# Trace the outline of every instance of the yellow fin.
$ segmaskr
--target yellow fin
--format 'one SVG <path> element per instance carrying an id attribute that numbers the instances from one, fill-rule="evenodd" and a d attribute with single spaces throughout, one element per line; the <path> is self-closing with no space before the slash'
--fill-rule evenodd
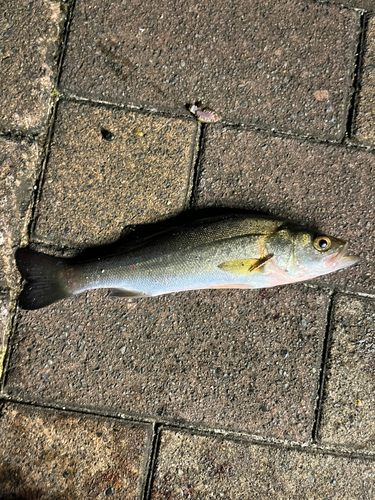
<path id="1" fill-rule="evenodd" d="M 265 263 L 274 257 L 272 254 L 258 259 L 240 259 L 228 261 L 222 263 L 218 265 L 220 269 L 229 273 L 240 275 L 247 275 L 252 272 L 263 272 L 263 267 Z"/>

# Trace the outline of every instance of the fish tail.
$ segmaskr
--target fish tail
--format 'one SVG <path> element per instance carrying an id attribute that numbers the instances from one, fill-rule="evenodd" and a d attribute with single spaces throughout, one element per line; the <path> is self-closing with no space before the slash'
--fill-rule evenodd
<path id="1" fill-rule="evenodd" d="M 26 248 L 19 248 L 15 255 L 17 267 L 25 281 L 23 289 L 19 297 L 19 304 L 22 309 L 33 310 L 47 306 L 59 300 L 73 295 L 73 292 L 69 289 L 65 274 L 69 266 L 65 259 L 59 258 L 42 253 L 36 252 Z"/>

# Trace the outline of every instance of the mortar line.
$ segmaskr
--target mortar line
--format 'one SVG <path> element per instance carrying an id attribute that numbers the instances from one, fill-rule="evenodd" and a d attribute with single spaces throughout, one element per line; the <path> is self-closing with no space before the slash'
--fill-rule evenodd
<path id="1" fill-rule="evenodd" d="M 143 496 L 141 496 L 141 500 L 151 500 L 152 488 L 153 481 L 155 468 L 159 450 L 160 446 L 160 438 L 163 425 L 155 422 L 153 429 L 154 430 L 153 439 L 151 445 L 152 445 L 150 459 L 148 466 L 147 474 L 145 483 L 145 487 L 143 492 Z"/>
<path id="2" fill-rule="evenodd" d="M 332 326 L 334 302 L 336 295 L 335 290 L 331 295 L 327 311 L 326 322 L 326 326 L 322 349 L 320 373 L 317 391 L 317 396 L 314 414 L 314 421 L 312 431 L 312 442 L 317 445 L 320 424 L 323 408 L 323 400 L 325 388 L 326 375 L 327 371 L 327 366 L 331 344 L 332 334 Z"/>
<path id="3" fill-rule="evenodd" d="M 262 437 L 245 432 L 222 429 L 218 429 L 200 426 L 199 423 L 177 422 L 163 420 L 163 421 L 145 417 L 136 417 L 122 413 L 117 410 L 106 409 L 102 410 L 97 408 L 93 409 L 82 407 L 77 407 L 67 404 L 60 406 L 51 402 L 34 402 L 15 398 L 3 393 L 0 397 L 0 404 L 8 402 L 42 410 L 58 411 L 62 413 L 71 413 L 79 415 L 88 415 L 103 419 L 112 419 L 127 424 L 137 424 L 141 426 L 153 425 L 157 428 L 165 429 L 175 432 L 179 432 L 192 435 L 199 435 L 214 439 L 222 439 L 250 445 L 275 448 L 281 450 L 296 451 L 312 455 L 317 454 L 324 454 L 339 457 L 343 457 L 370 461 L 375 463 L 375 453 L 371 451 L 363 454 L 348 449 L 343 446 L 323 446 L 312 442 L 304 443 L 283 440 L 279 438 L 266 437 Z"/>
<path id="4" fill-rule="evenodd" d="M 39 173 L 35 181 L 34 187 L 34 191 L 32 196 L 30 214 L 30 219 L 27 224 L 27 239 L 29 240 L 35 226 L 35 217 L 36 209 L 39 203 L 45 174 L 46 167 L 50 150 L 51 140 L 53 132 L 59 98 L 58 94 L 53 97 L 51 95 L 50 107 L 48 119 L 48 131 L 46 135 L 42 150 L 42 161 Z M 58 87 L 62 66 L 67 44 L 68 35 L 72 18 L 72 14 L 75 6 L 75 0 L 72 0 L 68 8 L 67 14 L 62 36 L 62 44 L 57 63 L 56 76 L 53 89 Z"/>
<path id="5" fill-rule="evenodd" d="M 157 426 L 154 421 L 151 428 L 151 436 L 149 432 L 149 438 L 145 455 L 146 455 L 145 459 L 142 464 L 141 473 L 140 489 L 138 497 L 138 500 L 146 500 L 147 494 L 146 496 L 149 474 L 150 476 L 150 470 L 153 458 L 155 442 L 157 430 Z"/>
<path id="6" fill-rule="evenodd" d="M 364 151 L 375 154 L 375 148 L 358 143 L 353 142 L 345 136 L 346 130 L 343 137 L 334 140 L 324 139 L 320 139 L 311 135 L 300 135 L 297 133 L 290 133 L 277 129 L 257 126 L 251 123 L 235 123 L 222 120 L 221 125 L 226 128 L 235 130 L 239 132 L 253 132 L 270 136 L 270 137 L 300 141 L 312 144 L 332 146 L 349 150 L 355 150 Z M 122 109 L 126 111 L 135 111 L 144 114 L 151 114 L 173 119 L 188 120 L 191 118 L 185 114 L 178 114 L 165 110 L 159 110 L 155 108 L 148 108 L 127 104 L 122 104 L 105 101 L 90 99 L 74 95 L 67 95 L 59 92 L 58 99 L 60 101 L 64 100 L 68 102 L 82 102 L 88 105 L 101 106 L 112 108 Z M 35 136 L 31 135 L 23 134 L 2 133 L 0 129 L 0 136 L 17 139 L 35 140 Z"/>
<path id="7" fill-rule="evenodd" d="M 366 42 L 366 38 L 368 27 L 368 16 L 363 12 L 360 13 L 360 33 L 356 48 L 356 58 L 354 66 L 354 74 L 352 86 L 353 90 L 352 94 L 349 99 L 348 112 L 346 126 L 346 131 L 344 141 L 351 139 L 358 110 L 358 106 L 359 94 L 361 87 L 363 64 L 364 53 Z"/>
<path id="8" fill-rule="evenodd" d="M 304 135 L 285 131 L 271 127 L 263 126 L 258 126 L 253 123 L 244 123 L 228 122 L 222 119 L 220 124 L 227 129 L 232 129 L 238 131 L 262 133 L 271 137 L 289 139 L 307 142 L 307 143 L 330 146 L 334 146 L 351 150 L 362 150 L 371 152 L 375 152 L 373 148 L 368 147 L 370 146 L 349 142 L 345 142 L 345 137 L 346 129 L 343 133 L 343 137 L 335 139 L 320 139 L 311 135 Z M 127 104 L 123 104 L 107 101 L 96 100 L 78 96 L 73 94 L 67 94 L 61 93 L 59 97 L 69 102 L 78 102 L 87 103 L 87 105 L 102 106 L 120 109 L 131 112 L 138 112 L 142 114 L 150 114 L 175 119 L 188 120 L 191 118 L 185 114 L 174 113 L 172 110 L 159 110 L 155 108 L 149 108 Z"/>
<path id="9" fill-rule="evenodd" d="M 197 120 L 196 123 L 194 133 L 194 137 L 192 141 L 190 149 L 189 170 L 187 182 L 187 188 L 185 194 L 184 207 L 184 211 L 191 209 L 191 204 L 194 191 L 195 187 L 195 181 L 196 171 L 198 159 L 200 152 L 200 146 L 202 130 L 201 124 Z"/>
<path id="10" fill-rule="evenodd" d="M 75 7 L 76 0 L 72 0 L 68 8 L 67 16 L 64 27 L 64 33 L 62 39 L 62 45 L 58 63 L 57 71 L 56 84 L 55 83 L 57 89 L 59 85 L 62 69 L 63 62 L 66 54 L 67 44 L 70 31 L 70 27 L 72 22 L 73 14 Z"/>
<path id="11" fill-rule="evenodd" d="M 193 167 L 193 172 L 192 189 L 188 207 L 191 211 L 196 207 L 197 195 L 197 191 L 200 179 L 202 158 L 203 157 L 206 138 L 207 130 L 207 125 L 198 122 L 199 132 L 198 149 Z"/>
<path id="12" fill-rule="evenodd" d="M 309 444 L 307 447 L 298 443 L 292 443 L 285 444 L 278 442 L 273 442 L 270 438 L 261 440 L 252 435 L 241 435 L 233 433 L 215 432 L 209 429 L 193 428 L 189 428 L 170 423 L 171 424 L 157 423 L 159 431 L 158 452 L 160 448 L 160 436 L 162 431 L 165 430 L 170 432 L 179 433 L 191 436 L 200 436 L 208 438 L 239 443 L 249 446 L 257 446 L 265 448 L 268 447 L 282 451 L 287 451 L 291 452 L 295 451 L 309 455 L 315 456 L 319 454 L 333 456 L 339 458 L 347 458 L 353 460 L 357 459 L 373 463 L 375 463 L 375 453 L 361 454 L 355 451 L 354 452 Z M 152 500 L 148 498 L 145 500 Z"/>
<path id="13" fill-rule="evenodd" d="M 51 138 L 52 138 L 55 120 L 56 112 L 58 105 L 58 99 L 52 104 L 52 112 L 50 118 L 49 128 L 45 143 L 43 149 L 43 158 L 39 172 L 34 184 L 34 189 L 32 197 L 30 213 L 30 218 L 27 224 L 27 238 L 29 244 L 30 238 L 35 226 L 35 217 L 36 211 L 40 201 L 42 188 L 44 181 L 45 173 L 49 155 L 50 151 Z"/>

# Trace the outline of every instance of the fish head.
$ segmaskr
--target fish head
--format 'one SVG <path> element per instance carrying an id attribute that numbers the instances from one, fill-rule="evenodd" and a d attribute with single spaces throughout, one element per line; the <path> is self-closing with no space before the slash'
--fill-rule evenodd
<path id="1" fill-rule="evenodd" d="M 294 249 L 293 253 L 294 257 L 294 273 L 303 275 L 301 279 L 308 279 L 327 274 L 353 265 L 358 262 L 359 258 L 357 256 L 348 254 L 349 246 L 349 242 L 341 239 L 323 234 L 305 230 L 305 229 L 295 230 L 294 241 Z"/>
<path id="2" fill-rule="evenodd" d="M 279 280 L 278 284 L 285 282 L 296 282 L 305 280 L 330 273 L 350 266 L 358 262 L 359 258 L 356 256 L 348 254 L 349 242 L 345 241 L 341 239 L 308 230 L 300 226 L 284 223 L 269 237 L 266 247 L 268 253 L 273 257 L 269 265 L 276 271 L 276 280 Z"/>

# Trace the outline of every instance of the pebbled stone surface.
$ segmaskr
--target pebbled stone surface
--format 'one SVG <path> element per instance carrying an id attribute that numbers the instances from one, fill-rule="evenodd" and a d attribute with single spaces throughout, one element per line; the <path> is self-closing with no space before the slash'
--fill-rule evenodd
<path id="1" fill-rule="evenodd" d="M 357 114 L 355 121 L 355 128 L 354 135 L 357 140 L 361 143 L 368 146 L 375 147 L 375 18 L 371 18 L 368 22 L 367 33 L 365 45 L 365 52 L 362 65 L 361 84 Z"/>
<path id="2" fill-rule="evenodd" d="M 211 291 L 191 292 L 140 300 L 109 299 L 103 290 L 81 295 L 40 310 L 19 313 L 13 338 L 13 349 L 5 391 L 8 395 L 33 401 L 67 402 L 98 408 L 110 407 L 125 414 L 165 420 L 173 419 L 209 426 L 249 432 L 261 436 L 306 442 L 310 441 L 314 416 L 316 389 L 319 378 L 322 343 L 325 331 L 328 300 L 326 292 L 293 286 L 251 293 L 243 291 Z"/>
<path id="3" fill-rule="evenodd" d="M 201 166 L 201 170 L 196 199 L 196 207 L 219 206 L 245 208 L 287 218 L 333 236 L 340 237 L 351 242 L 352 252 L 360 257 L 360 262 L 356 266 L 311 281 L 311 283 L 344 287 L 374 293 L 375 289 L 374 248 L 375 237 L 374 218 L 375 194 L 374 174 L 375 156 L 367 151 L 274 136 L 253 131 L 237 131 L 218 124 L 207 131 Z"/>
<path id="4" fill-rule="evenodd" d="M 363 460 L 338 457 L 320 453 L 306 453 L 300 450 L 280 449 L 270 446 L 262 446 L 226 440 L 220 437 L 214 438 L 164 430 L 161 435 L 160 445 L 153 482 L 151 500 L 186 498 L 198 499 L 209 498 L 235 500 L 242 498 L 276 498 L 281 500 L 306 499 L 360 498 L 364 500 L 372 500 L 375 489 L 375 463 Z"/>
<path id="5" fill-rule="evenodd" d="M 134 499 L 139 498 L 139 486 L 149 433 L 148 427 L 140 425 L 128 425 L 118 420 L 47 410 L 16 404 L 8 403 L 3 406 L 0 418 L 0 481 L 1 499 L 25 499 L 56 500 L 92 498 Z"/>
<path id="6" fill-rule="evenodd" d="M 13 251 L 15 247 L 19 245 L 21 240 L 26 235 L 25 218 L 32 196 L 38 165 L 38 148 L 36 144 L 28 143 L 25 139 L 17 142 L 0 137 L 0 288 L 6 288 L 14 285 L 18 275 L 15 270 Z"/>
<path id="7" fill-rule="evenodd" d="M 254 0 L 245 4 L 239 0 L 228 2 L 221 0 L 215 3 L 205 0 L 197 4 L 181 0 L 170 3 L 166 0 L 159 0 L 151 3 L 139 1 L 128 2 L 114 1 L 109 9 L 107 4 L 96 0 L 90 2 L 76 1 L 61 82 L 62 92 L 91 99 L 158 109 L 182 114 L 186 104 L 199 100 L 213 107 L 226 122 L 254 124 L 262 128 L 270 128 L 328 139 L 339 140 L 344 136 L 359 32 L 359 16 L 357 12 L 333 5 L 291 0 Z"/>
<path id="8" fill-rule="evenodd" d="M 64 12 L 66 8 L 63 3 L 51 0 L 19 0 L 15 2 L 1 1 L 0 32 L 0 94 L 1 98 L 0 113 L 0 130 L 6 132 L 38 134 L 47 120 L 51 92 L 56 76 L 56 65 L 59 47 L 58 42 L 62 32 L 65 19 Z"/>
<path id="9" fill-rule="evenodd" d="M 148 223 L 167 218 L 184 209 L 189 198 L 191 164 L 193 160 L 195 147 L 196 121 L 190 120 L 170 119 L 117 109 L 72 102 L 61 102 L 58 108 L 57 119 L 43 186 L 41 199 L 36 211 L 36 224 L 31 239 L 61 247 L 80 247 L 89 245 L 110 243 L 119 238 L 126 225 Z"/>
<path id="10" fill-rule="evenodd" d="M 359 297 L 342 295 L 338 297 L 335 303 L 332 328 L 332 343 L 328 361 L 325 392 L 320 433 L 321 442 L 326 445 L 335 446 L 340 445 L 361 452 L 375 452 L 375 405 L 374 382 L 375 344 L 375 301 Z"/>

